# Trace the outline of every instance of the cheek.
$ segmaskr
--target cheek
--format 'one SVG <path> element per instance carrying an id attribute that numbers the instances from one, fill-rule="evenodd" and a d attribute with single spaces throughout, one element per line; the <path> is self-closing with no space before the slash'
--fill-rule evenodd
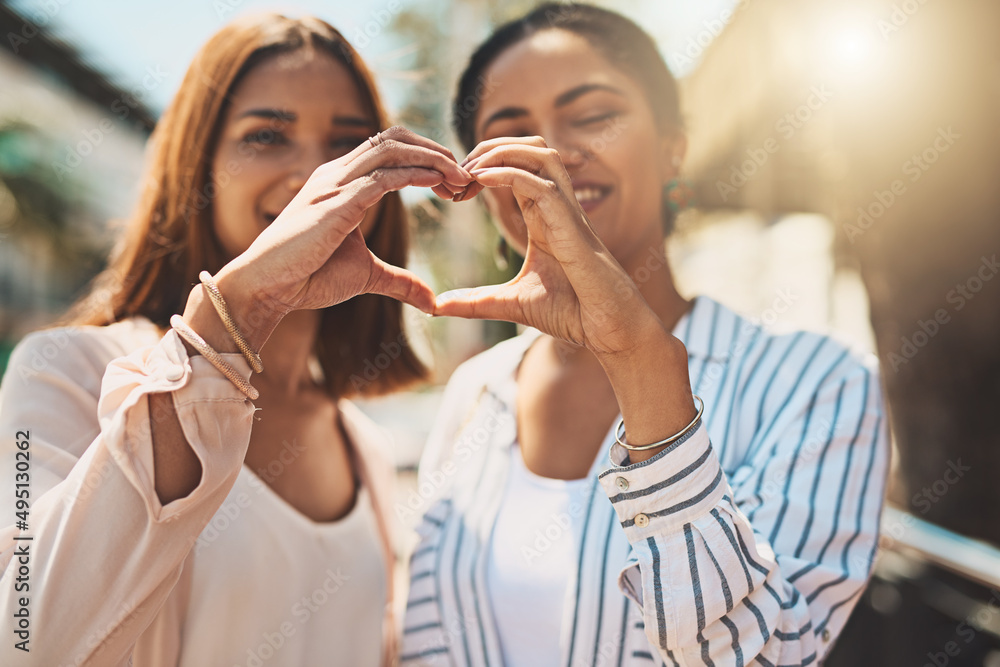
<path id="1" fill-rule="evenodd" d="M 621 176 L 620 180 L 624 204 L 634 210 L 639 209 L 646 213 L 659 206 L 664 177 L 658 157 L 654 152 L 649 150 L 648 141 L 630 137 L 615 145 L 613 156 L 609 155 L 609 160 L 613 160 Z"/>
<path id="2" fill-rule="evenodd" d="M 244 251 L 253 241 L 262 229 L 256 208 L 266 180 L 260 169 L 259 160 L 250 160 L 232 151 L 218 154 L 214 160 L 211 184 L 212 191 L 205 193 L 212 202 L 213 221 L 216 234 L 226 251 L 234 256 Z"/>

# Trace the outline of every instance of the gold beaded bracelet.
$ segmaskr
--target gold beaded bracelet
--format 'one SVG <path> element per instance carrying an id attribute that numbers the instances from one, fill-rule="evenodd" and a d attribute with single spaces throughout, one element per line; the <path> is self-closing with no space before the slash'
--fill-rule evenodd
<path id="1" fill-rule="evenodd" d="M 688 433 L 698 422 L 701 418 L 704 410 L 704 404 L 701 398 L 693 394 L 693 398 L 697 400 L 699 404 L 699 408 L 695 417 L 686 427 L 676 434 L 660 441 L 647 445 L 637 446 L 631 445 L 625 442 L 624 419 L 620 419 L 615 430 L 615 435 L 617 444 L 630 451 L 640 451 L 654 449 L 668 445 L 678 440 Z"/>
<path id="2" fill-rule="evenodd" d="M 259 392 L 245 379 L 240 375 L 234 367 L 230 364 L 184 321 L 180 315 L 174 314 L 170 319 L 170 324 L 180 337 L 189 343 L 203 356 L 224 375 L 243 393 L 252 400 L 256 400 L 259 396 Z"/>
<path id="3" fill-rule="evenodd" d="M 234 342 L 255 373 L 263 373 L 263 366 L 260 356 L 252 350 L 245 337 L 235 322 L 221 293 L 209 272 L 201 271 L 198 277 L 206 290 L 214 307 Z"/>

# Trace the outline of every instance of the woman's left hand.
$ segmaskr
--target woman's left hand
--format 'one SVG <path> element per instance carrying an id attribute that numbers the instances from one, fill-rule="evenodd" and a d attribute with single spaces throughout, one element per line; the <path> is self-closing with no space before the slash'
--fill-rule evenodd
<path id="1" fill-rule="evenodd" d="M 437 298 L 435 315 L 511 321 L 536 328 L 547 334 L 584 347 L 599 355 L 627 353 L 639 345 L 651 327 L 662 326 L 629 276 L 602 243 L 576 199 L 569 176 L 557 151 L 547 147 L 542 137 L 489 139 L 475 148 L 463 166 L 478 180 L 461 199 L 468 199 L 484 188 L 510 188 L 519 208 L 527 234 L 527 249 L 520 273 L 505 284 L 446 292 Z"/>

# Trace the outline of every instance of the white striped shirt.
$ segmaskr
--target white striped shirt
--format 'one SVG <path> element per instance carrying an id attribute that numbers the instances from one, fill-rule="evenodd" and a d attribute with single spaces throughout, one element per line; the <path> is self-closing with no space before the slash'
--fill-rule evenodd
<path id="1" fill-rule="evenodd" d="M 701 296 L 672 332 L 687 346 L 692 388 L 705 402 L 704 418 L 687 437 L 644 463 L 622 466 L 625 452 L 616 445 L 606 457 L 615 435 L 611 431 L 591 468 L 588 501 L 568 581 L 571 589 L 560 638 L 561 665 L 809 665 L 821 661 L 844 625 L 869 576 L 875 554 L 889 455 L 887 426 L 875 362 L 862 363 L 833 339 L 809 332 L 775 336 L 710 299 Z M 434 492 L 419 530 L 421 540 L 411 559 L 411 585 L 404 626 L 403 665 L 497 666 L 503 663 L 485 581 L 488 547 L 508 471 L 510 446 L 515 442 L 515 369 L 538 332 L 530 331 L 465 362 L 454 374 L 420 465 L 420 494 Z"/>

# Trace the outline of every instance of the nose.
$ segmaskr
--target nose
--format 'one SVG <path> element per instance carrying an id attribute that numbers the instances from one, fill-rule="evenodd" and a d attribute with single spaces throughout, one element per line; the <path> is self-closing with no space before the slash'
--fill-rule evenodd
<path id="1" fill-rule="evenodd" d="M 557 150 L 568 172 L 572 175 L 584 167 L 594 157 L 592 152 L 580 138 L 571 132 L 555 129 L 547 134 L 543 135 L 549 147 Z"/>
<path id="2" fill-rule="evenodd" d="M 290 190 L 297 193 L 303 186 L 312 174 L 319 166 L 333 158 L 330 152 L 320 141 L 301 146 L 290 165 L 287 180 L 287 185 Z"/>

